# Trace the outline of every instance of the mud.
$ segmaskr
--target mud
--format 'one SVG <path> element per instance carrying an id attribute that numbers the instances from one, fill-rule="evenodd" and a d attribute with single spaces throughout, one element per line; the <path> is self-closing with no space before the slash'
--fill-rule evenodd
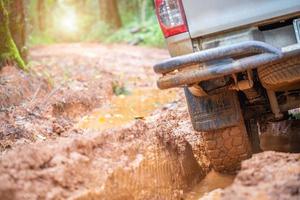
<path id="1" fill-rule="evenodd" d="M 254 155 L 252 159 L 246 161 L 242 164 L 242 168 L 235 179 L 232 185 L 224 190 L 216 190 L 200 199 L 202 200 L 232 199 L 251 200 L 258 199 L 291 200 L 300 198 L 300 155 L 296 154 L 278 153 L 270 151 Z"/>
<path id="2" fill-rule="evenodd" d="M 157 89 L 146 87 L 141 88 L 132 90 L 129 94 L 125 95 L 113 96 L 109 104 L 104 105 L 101 107 L 94 110 L 86 116 L 83 117 L 79 122 L 77 127 L 84 129 L 103 130 L 120 126 L 124 125 L 137 119 L 144 119 L 147 117 L 156 109 L 167 103 L 174 101 L 177 98 L 178 92 L 177 90 L 162 91 Z"/>
<path id="3" fill-rule="evenodd" d="M 176 130 L 188 128 L 179 124 L 177 120 L 170 121 L 167 125 L 162 124 L 158 129 L 155 125 L 157 120 L 164 121 L 166 117 L 153 117 L 152 121 L 143 121 L 139 120 L 125 128 L 111 131 L 86 133 L 82 136 L 76 135 L 66 138 L 60 138 L 55 141 L 51 141 L 17 147 L 13 150 L 3 154 L 0 161 L 0 197 L 7 199 L 20 199 L 24 198 L 31 199 L 63 199 L 67 198 L 74 199 L 182 199 L 186 193 L 204 177 L 207 171 L 199 165 L 193 154 L 192 146 L 182 137 L 169 134 L 169 126 Z"/>
<path id="4" fill-rule="evenodd" d="M 255 199 L 259 198 L 280 199 L 300 199 L 300 154 L 289 154 L 270 152 L 266 152 L 255 156 L 250 160 L 243 163 L 241 172 L 237 176 L 233 185 L 225 191 L 223 195 L 224 199 L 232 199 L 233 195 L 237 199 Z"/>
<path id="5" fill-rule="evenodd" d="M 83 116 L 94 109 L 109 103 L 110 99 L 113 95 L 113 83 L 117 82 L 121 84 L 128 82 L 127 80 L 132 80 L 130 85 L 126 86 L 130 89 L 136 86 L 155 87 L 154 74 L 151 67 L 155 62 L 168 56 L 166 51 L 157 49 L 132 47 L 120 45 L 75 44 L 62 44 L 58 45 L 36 47 L 31 49 L 29 57 L 31 69 L 31 74 L 22 73 L 14 67 L 8 66 L 0 71 L 1 92 L 0 99 L 0 150 L 3 151 L 11 148 L 17 144 L 30 143 L 37 141 L 50 139 L 59 136 L 66 136 L 73 127 L 80 119 Z"/>
<path id="6" fill-rule="evenodd" d="M 285 198 L 299 196 L 299 154 L 280 154 L 269 152 L 257 155 L 243 164 L 242 170 L 229 188 L 223 189 L 231 183 L 234 177 L 211 172 L 211 165 L 206 156 L 202 135 L 194 131 L 190 122 L 182 90 L 158 91 L 155 84 L 156 77 L 152 70 L 153 64 L 169 56 L 165 50 L 121 45 L 75 44 L 61 44 L 34 48 L 30 52 L 32 73 L 26 74 L 11 66 L 5 67 L 0 73 L 1 86 L 0 139 L 1 144 L 0 167 L 0 199 L 76 199 L 80 200 L 89 199 L 158 199 L 198 199 L 204 194 L 213 190 L 206 198 L 244 199 L 244 197 L 251 199 L 251 195 L 262 194 L 277 199 L 271 192 L 282 192 Z M 289 172 L 287 178 L 282 175 Z"/>
<path id="7" fill-rule="evenodd" d="M 215 170 L 213 170 L 209 172 L 203 180 L 195 186 L 191 192 L 186 196 L 186 200 L 198 200 L 200 196 L 201 197 L 205 196 L 210 191 L 214 191 L 209 194 L 210 196 L 206 198 L 212 198 L 211 196 L 212 196 L 221 191 L 221 189 L 224 189 L 232 184 L 235 177 L 235 175 L 222 174 L 214 171 Z"/>
<path id="8" fill-rule="evenodd" d="M 126 46 L 126 51 L 123 46 L 81 45 L 56 45 L 48 47 L 39 47 L 32 50 L 30 56 L 33 61 L 32 66 L 34 74 L 24 74 L 13 67 L 7 67 L 17 74 L 23 74 L 11 85 L 22 91 L 16 81 L 24 80 L 36 87 L 20 96 L 20 100 L 11 110 L 5 110 L 3 116 L 8 117 L 11 126 L 18 130 L 18 137 L 13 133 L 9 132 L 6 125 L 1 126 L 3 135 L 8 137 L 1 138 L 3 150 L 0 162 L 0 199 L 181 199 L 205 176 L 210 167 L 204 155 L 199 150 L 199 135 L 192 131 L 191 125 L 187 123 L 188 117 L 182 93 L 172 92 L 168 95 L 153 96 L 151 91 L 155 88 L 155 76 L 152 71 L 152 65 L 158 60 L 167 57 L 167 53 L 162 50 Z M 130 118 L 108 127 L 94 128 L 90 125 L 81 130 L 80 123 L 83 115 L 93 116 L 93 112 L 87 113 L 98 106 L 98 112 L 108 113 L 104 108 L 118 98 L 125 99 L 120 105 L 124 106 L 127 100 L 132 101 L 136 98 L 145 98 L 133 108 L 136 112 Z M 133 94 L 115 96 L 113 89 L 116 82 L 120 86 L 124 86 Z M 134 97 L 133 88 L 141 88 L 148 94 Z M 30 109 L 24 109 L 29 104 L 26 96 L 33 96 Z M 39 80 L 43 80 L 48 88 L 38 87 Z M 162 107 L 150 117 L 146 118 L 153 110 Z M 127 124 L 123 129 L 117 127 Z M 181 100 L 175 102 L 172 98 Z M 168 101 L 173 102 L 164 106 Z M 13 102 L 6 101 L 9 105 Z M 113 127 L 117 129 L 108 130 Z"/>

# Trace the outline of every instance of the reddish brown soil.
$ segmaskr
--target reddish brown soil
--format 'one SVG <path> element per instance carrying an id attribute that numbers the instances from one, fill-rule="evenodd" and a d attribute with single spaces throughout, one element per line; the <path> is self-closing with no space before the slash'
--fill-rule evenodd
<path id="1" fill-rule="evenodd" d="M 222 199 L 273 199 L 287 200 L 300 199 L 300 154 L 289 154 L 270 152 L 264 152 L 264 153 L 256 155 L 251 159 L 243 163 L 241 172 L 237 176 L 232 186 L 225 190 L 222 196 Z"/>
<path id="2" fill-rule="evenodd" d="M 169 129 L 189 131 L 189 127 L 182 124 L 177 120 L 166 117 L 154 117 L 149 122 L 137 121 L 126 128 L 103 132 L 90 132 L 80 136 L 75 134 L 71 137 L 58 139 L 54 141 L 42 142 L 30 145 L 23 145 L 2 155 L 0 163 L 0 197 L 8 199 L 20 199 L 24 197 L 31 199 L 63 199 L 67 198 L 74 199 L 179 199 L 197 183 L 206 173 L 207 169 L 200 166 L 194 156 L 191 145 L 186 141 L 184 135 L 177 135 Z M 162 121 L 168 120 L 168 123 L 162 123 L 157 127 L 157 120 Z"/>
<path id="3" fill-rule="evenodd" d="M 65 135 L 72 127 L 77 118 L 84 115 L 93 109 L 109 101 L 110 97 L 113 93 L 112 86 L 115 81 L 121 84 L 131 78 L 135 78 L 134 84 L 138 86 L 143 85 L 154 87 L 155 81 L 151 67 L 156 61 L 167 57 L 167 52 L 163 50 L 116 45 L 78 44 L 63 44 L 50 46 L 33 48 L 30 52 L 30 62 L 29 64 L 32 68 L 32 72 L 28 74 L 22 72 L 13 67 L 8 66 L 3 68 L 0 72 L 0 106 L 1 110 L 0 115 L 0 151 L 13 147 L 15 143 L 27 143 L 48 138 L 54 138 L 58 135 Z"/>
<path id="4" fill-rule="evenodd" d="M 120 83 L 131 80 L 127 87 L 155 87 L 155 77 L 152 71 L 152 66 L 156 61 L 167 57 L 167 53 L 163 50 L 125 46 L 120 45 L 106 46 L 90 44 L 78 45 L 56 45 L 48 47 L 39 47 L 32 50 L 30 56 L 33 61 L 33 74 L 25 74 L 12 67 L 6 67 L 1 71 L 3 79 L 7 76 L 6 69 L 15 76 L 14 81 L 2 86 L 4 89 L 17 88 L 15 93 L 24 92 L 15 103 L 12 98 L 4 101 L 9 108 L 14 102 L 13 108 L 3 110 L 3 118 L 9 126 L 2 124 L 1 141 L 3 150 L 0 161 L 0 199 L 150 199 L 180 199 L 198 182 L 203 178 L 210 168 L 207 160 L 201 149 L 200 135 L 193 131 L 188 120 L 188 116 L 182 94 L 179 101 L 167 105 L 156 112 L 146 121 L 139 120 L 126 127 L 101 132 L 97 131 L 79 130 L 73 127 L 76 119 L 102 104 L 108 103 L 112 93 L 112 83 L 116 81 Z M 21 87 L 17 84 L 21 81 L 25 82 Z M 26 88 L 33 88 L 27 92 Z"/>
<path id="5" fill-rule="evenodd" d="M 9 65 L 0 71 L 0 107 L 0 140 L 1 144 L 0 167 L 0 199 L 118 199 L 184 199 L 186 195 L 209 171 L 211 167 L 205 154 L 201 135 L 192 129 L 183 95 L 180 91 L 178 100 L 163 106 L 146 119 L 133 121 L 128 125 L 110 130 L 102 131 L 77 129 L 75 125 L 81 116 L 88 114 L 94 108 L 109 104 L 114 84 L 126 85 L 129 89 L 135 87 L 154 88 L 156 78 L 152 70 L 152 64 L 169 56 L 165 50 L 119 45 L 75 44 L 63 44 L 44 47 L 37 47 L 31 50 L 30 56 L 32 73 L 26 74 Z M 283 192 L 282 198 L 299 197 L 299 154 L 290 154 L 263 153 L 245 163 L 233 186 L 217 194 L 226 199 L 261 197 L 275 198 Z"/>
<path id="6" fill-rule="evenodd" d="M 284 200 L 296 200 L 300 199 L 300 155 L 296 154 L 278 153 L 269 151 L 271 152 L 266 152 L 255 155 L 252 159 L 246 161 L 242 164 L 242 168 L 235 179 L 234 183 L 229 187 L 224 190 L 217 190 L 200 199 L 203 200 L 217 200 L 221 199 L 228 200 L 234 199 L 241 200 L 254 200 L 261 199 Z"/>

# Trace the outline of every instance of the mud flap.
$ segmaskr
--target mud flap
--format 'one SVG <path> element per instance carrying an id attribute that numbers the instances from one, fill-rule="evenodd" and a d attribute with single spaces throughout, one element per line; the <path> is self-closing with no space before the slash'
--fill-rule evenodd
<path id="1" fill-rule="evenodd" d="M 237 94 L 235 91 L 229 91 L 219 94 L 202 97 L 197 97 L 192 94 L 187 88 L 184 88 L 187 101 L 189 111 L 193 127 L 197 131 L 209 131 L 228 127 L 237 125 L 240 121 L 242 116 L 241 115 L 241 110 Z"/>

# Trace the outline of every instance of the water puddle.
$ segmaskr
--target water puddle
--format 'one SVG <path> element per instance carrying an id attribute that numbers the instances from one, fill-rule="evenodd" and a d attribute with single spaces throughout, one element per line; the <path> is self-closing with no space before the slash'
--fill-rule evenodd
<path id="1" fill-rule="evenodd" d="M 177 90 L 161 90 L 149 88 L 139 88 L 132 91 L 127 95 L 121 95 L 112 97 L 111 101 L 102 107 L 93 111 L 90 115 L 82 118 L 78 125 L 79 128 L 97 130 L 103 130 L 112 128 L 120 126 L 128 123 L 136 119 L 142 119 L 150 115 L 154 110 L 158 108 L 164 104 L 169 103 L 175 100 L 177 95 Z"/>
<path id="2" fill-rule="evenodd" d="M 161 90 L 150 88 L 139 88 L 133 90 L 127 95 L 113 96 L 109 103 L 106 104 L 102 107 L 93 111 L 90 115 L 83 117 L 79 123 L 78 122 L 78 127 L 85 129 L 98 130 L 107 130 L 107 129 L 119 127 L 128 123 L 136 119 L 142 119 L 148 116 L 156 109 L 160 107 L 165 104 L 170 103 L 177 99 L 178 90 Z M 212 171 L 196 186 L 194 187 L 193 191 L 188 194 L 185 199 L 190 200 L 197 200 L 204 195 L 216 189 L 223 188 L 227 187 L 233 182 L 234 176 L 230 175 L 219 174 L 219 173 Z"/>
<path id="3" fill-rule="evenodd" d="M 234 175 L 229 175 L 221 174 L 217 172 L 213 171 L 211 171 L 199 184 L 194 187 L 193 191 L 189 193 L 185 199 L 188 200 L 199 200 L 199 198 L 203 197 L 205 194 L 217 189 L 223 189 L 228 186 L 232 184 L 235 177 Z"/>

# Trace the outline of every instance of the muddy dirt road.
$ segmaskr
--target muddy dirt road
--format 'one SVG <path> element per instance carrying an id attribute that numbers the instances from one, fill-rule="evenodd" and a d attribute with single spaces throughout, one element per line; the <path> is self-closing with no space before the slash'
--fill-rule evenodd
<path id="1" fill-rule="evenodd" d="M 0 118 L 0 141 L 1 147 L 0 170 L 0 199 L 136 199 L 198 199 L 205 193 L 217 189 L 208 199 L 220 198 L 231 199 L 233 195 L 242 199 L 246 197 L 253 199 L 257 198 L 245 192 L 249 188 L 258 191 L 264 191 L 263 195 L 269 198 L 273 191 L 279 187 L 287 198 L 298 198 L 300 185 L 299 154 L 289 154 L 264 153 L 246 162 L 233 184 L 227 189 L 221 190 L 232 183 L 234 176 L 222 175 L 212 171 L 205 154 L 200 133 L 193 131 L 189 119 L 182 90 L 158 91 L 155 85 L 156 76 L 152 71 L 152 64 L 169 56 L 165 50 L 120 45 L 78 44 L 60 44 L 58 45 L 32 48 L 30 52 L 30 63 L 33 72 L 29 74 L 22 73 L 11 66 L 4 67 L 0 73 L 0 103 L 1 107 Z M 273 183 L 265 186 L 267 182 L 281 181 L 280 175 L 273 177 L 267 175 L 273 173 L 284 174 L 286 169 L 290 173 L 282 184 Z M 267 169 L 255 163 L 264 158 L 271 166 Z M 271 165 L 275 160 L 278 165 Z M 284 168 L 285 163 L 291 167 Z"/>

